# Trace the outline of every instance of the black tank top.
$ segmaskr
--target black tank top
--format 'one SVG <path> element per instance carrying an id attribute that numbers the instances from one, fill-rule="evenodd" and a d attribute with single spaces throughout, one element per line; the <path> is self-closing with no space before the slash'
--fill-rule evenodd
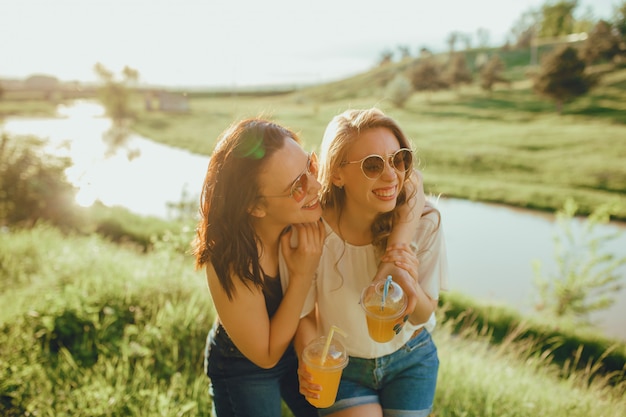
<path id="1" fill-rule="evenodd" d="M 280 279 L 280 276 L 274 277 L 270 277 L 264 274 L 264 283 L 262 291 L 265 299 L 266 307 L 270 320 L 276 312 L 283 298 L 282 287 Z M 217 321 L 213 332 L 213 337 L 209 336 L 212 340 L 212 344 L 217 344 L 223 349 L 222 353 L 228 356 L 244 358 L 245 357 L 234 344 L 228 335 L 221 323 L 222 322 Z"/>
<path id="2" fill-rule="evenodd" d="M 264 280 L 263 293 L 265 298 L 265 302 L 267 311 L 270 318 L 275 314 L 281 302 L 283 297 L 281 281 L 280 280 L 280 276 L 274 277 L 269 277 L 268 275 L 264 275 Z"/>

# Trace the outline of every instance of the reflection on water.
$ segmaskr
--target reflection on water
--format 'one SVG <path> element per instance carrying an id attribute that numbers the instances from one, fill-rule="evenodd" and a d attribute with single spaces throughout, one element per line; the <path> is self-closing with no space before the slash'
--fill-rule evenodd
<path id="1" fill-rule="evenodd" d="M 11 133 L 31 134 L 50 139 L 51 147 L 56 153 L 70 156 L 75 164 L 68 172 L 69 180 L 80 188 L 77 199 L 79 203 L 87 205 L 98 199 L 107 205 L 120 205 L 140 214 L 167 217 L 167 202 L 178 202 L 184 191 L 192 195 L 199 194 L 208 161 L 206 157 L 158 144 L 132 134 L 124 146 L 107 156 L 108 145 L 102 136 L 110 126 L 110 121 L 102 116 L 103 108 L 91 102 L 71 107 L 60 107 L 59 112 L 64 118 L 54 119 L 28 119 L 8 118 L 3 128 Z M 546 274 L 555 271 L 553 236 L 556 230 L 553 216 L 522 210 L 455 199 L 441 199 L 438 204 L 442 214 L 448 250 L 451 289 L 465 293 L 480 299 L 505 303 L 528 312 L 533 304 L 532 261 L 542 261 Z M 626 289 L 617 294 L 617 302 L 612 308 L 594 315 L 593 319 L 601 330 L 612 336 L 626 340 Z M 621 231 L 621 236 L 608 247 L 616 256 L 624 256 L 626 249 L 626 227 L 622 223 L 599 227 L 604 230 Z M 626 276 L 626 266 L 618 270 L 622 276 Z"/>
<path id="2" fill-rule="evenodd" d="M 103 108 L 95 103 L 83 102 L 73 107 L 59 106 L 59 114 L 64 117 L 53 119 L 32 119 L 8 118 L 4 124 L 4 130 L 16 134 L 35 135 L 49 140 L 49 151 L 55 154 L 69 156 L 74 164 L 67 172 L 68 179 L 79 189 L 76 199 L 79 204 L 87 206 L 98 200 L 108 206 L 121 205 L 136 213 L 167 217 L 167 202 L 179 202 L 184 191 L 192 195 L 199 193 L 209 158 L 159 144 L 131 134 L 123 144 L 112 148 L 106 134 L 111 126 L 110 119 L 103 117 Z"/>

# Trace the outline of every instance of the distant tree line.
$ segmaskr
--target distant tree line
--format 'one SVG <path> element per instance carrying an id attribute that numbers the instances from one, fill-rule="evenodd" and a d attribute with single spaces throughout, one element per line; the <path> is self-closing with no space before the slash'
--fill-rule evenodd
<path id="1" fill-rule="evenodd" d="M 578 5 L 578 0 L 563 1 L 548 1 L 538 10 L 530 10 L 522 15 L 510 32 L 516 37 L 512 47 L 508 42 L 501 49 L 518 48 L 536 48 L 539 43 L 557 45 L 542 57 L 540 66 L 531 70 L 529 74 L 533 81 L 533 89 L 538 95 L 554 102 L 557 111 L 561 112 L 564 104 L 589 92 L 599 82 L 599 76 L 589 70 L 592 65 L 603 63 L 619 66 L 626 64 L 626 0 L 616 7 L 612 21 L 602 20 L 595 22 L 588 16 L 578 20 L 574 19 L 574 11 Z M 478 48 L 473 50 L 476 57 L 471 70 L 466 57 L 471 48 L 471 39 L 468 35 L 457 32 L 451 33 L 447 40 L 449 51 L 445 54 L 434 55 L 425 47 L 420 48 L 419 57 L 397 74 L 389 83 L 386 90 L 387 96 L 394 105 L 402 108 L 414 91 L 431 92 L 444 89 L 455 89 L 464 84 L 471 84 L 477 76 L 480 87 L 489 94 L 497 83 L 511 84 L 503 75 L 506 67 L 496 50 L 487 50 L 488 34 L 483 28 L 477 32 L 480 40 Z M 393 60 L 393 53 L 387 50 L 382 54 L 379 65 L 389 65 Z M 403 61 L 407 61 L 410 56 L 408 46 L 399 47 Z M 578 42 L 572 42 L 570 38 L 574 30 L 585 30 L 577 38 Z M 456 47 L 459 40 L 465 44 L 465 49 L 457 51 Z"/>

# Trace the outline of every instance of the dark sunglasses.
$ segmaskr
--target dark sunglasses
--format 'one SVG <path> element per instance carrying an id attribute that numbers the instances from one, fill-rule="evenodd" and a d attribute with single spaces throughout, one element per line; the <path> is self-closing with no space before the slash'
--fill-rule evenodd
<path id="1" fill-rule="evenodd" d="M 315 153 L 311 152 L 308 156 L 307 163 L 305 170 L 292 182 L 289 194 L 279 195 L 261 196 L 267 198 L 292 197 L 297 202 L 301 202 L 307 194 L 309 182 L 309 175 L 316 178 L 319 170 L 318 160 Z"/>
<path id="2" fill-rule="evenodd" d="M 385 164 L 386 162 L 394 169 L 399 172 L 403 172 L 406 174 L 412 169 L 413 157 L 412 149 L 402 148 L 392 154 L 385 157 L 378 155 L 369 155 L 358 161 L 351 161 L 342 163 L 342 165 L 360 163 L 361 169 L 363 173 L 367 178 L 375 180 L 381 176 L 385 169 Z"/>

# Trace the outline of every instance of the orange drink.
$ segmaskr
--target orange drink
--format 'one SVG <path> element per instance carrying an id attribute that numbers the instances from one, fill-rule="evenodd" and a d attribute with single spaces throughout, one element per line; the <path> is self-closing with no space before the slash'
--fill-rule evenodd
<path id="1" fill-rule="evenodd" d="M 392 280 L 390 275 L 386 281 L 378 281 L 373 283 L 364 289 L 361 295 L 361 305 L 365 312 L 369 336 L 375 341 L 380 343 L 384 343 L 392 340 L 396 333 L 394 327 L 400 322 L 400 318 L 405 314 L 407 303 L 407 298 L 401 287 Z"/>
<path id="2" fill-rule="evenodd" d="M 322 390 L 319 392 L 320 398 L 312 398 L 306 397 L 308 401 L 317 408 L 327 408 L 334 404 L 339 384 L 343 370 L 348 362 L 348 357 L 342 344 L 336 340 L 332 340 L 329 346 L 328 352 L 324 359 L 322 355 L 328 338 L 324 336 L 314 340 L 305 347 L 302 356 L 306 370 L 312 375 L 312 382 L 321 386 Z"/>
<path id="3" fill-rule="evenodd" d="M 399 311 L 391 306 L 387 306 L 383 309 L 379 306 L 373 305 L 365 306 L 369 336 L 375 341 L 383 343 L 392 340 L 396 333 L 395 332 L 394 327 L 403 311 Z"/>

